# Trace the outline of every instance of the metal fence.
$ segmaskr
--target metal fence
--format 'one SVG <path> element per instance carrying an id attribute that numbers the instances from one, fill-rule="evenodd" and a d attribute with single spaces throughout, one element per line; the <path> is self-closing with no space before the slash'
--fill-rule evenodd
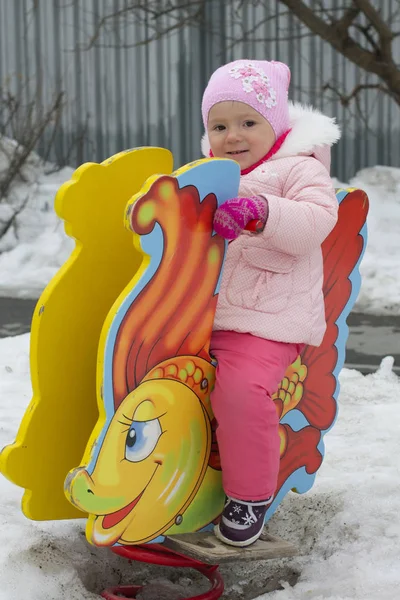
<path id="1" fill-rule="evenodd" d="M 334 91 L 320 91 L 327 83 L 348 93 L 358 84 L 376 82 L 315 36 L 303 37 L 301 27 L 293 16 L 282 15 L 282 7 L 274 0 L 261 5 L 249 1 L 238 22 L 238 2 L 219 0 L 208 1 L 207 22 L 212 26 L 180 28 L 148 44 L 136 45 L 154 34 L 150 20 L 128 18 L 123 11 L 128 5 L 127 0 L 0 0 L 0 83 L 3 93 L 8 91 L 23 105 L 34 99 L 37 115 L 45 111 L 57 94 L 64 91 L 64 106 L 57 122 L 49 124 L 38 143 L 38 152 L 44 154 L 52 141 L 50 159 L 59 164 L 77 165 L 85 161 L 100 161 L 123 149 L 143 145 L 156 145 L 170 148 L 174 154 L 176 167 L 200 156 L 200 139 L 203 132 L 200 115 L 201 94 L 210 74 L 220 64 L 237 58 L 274 59 L 287 62 L 292 70 L 291 99 L 312 104 L 326 113 L 337 117 L 343 131 L 343 138 L 334 150 L 332 172 L 345 182 L 361 168 L 378 164 L 400 166 L 400 108 L 383 94 L 373 90 L 363 93 L 361 100 L 345 108 Z M 120 18 L 105 21 L 94 46 L 89 47 L 100 21 L 112 13 L 122 13 Z M 158 24 L 167 28 L 175 24 L 171 16 L 164 16 Z M 385 0 L 384 9 L 390 11 L 392 0 Z M 329 0 L 332 6 L 342 4 L 335 0 Z M 395 50 L 400 58 L 400 40 Z"/>

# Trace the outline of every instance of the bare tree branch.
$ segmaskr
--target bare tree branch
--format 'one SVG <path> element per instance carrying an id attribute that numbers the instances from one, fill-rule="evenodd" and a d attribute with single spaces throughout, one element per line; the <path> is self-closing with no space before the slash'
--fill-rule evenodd
<path id="1" fill-rule="evenodd" d="M 97 42 L 101 32 L 109 21 L 114 21 L 125 16 L 134 15 L 137 17 L 141 13 L 151 17 L 156 23 L 157 30 L 155 35 L 146 40 L 146 43 L 156 40 L 176 30 L 193 23 L 199 24 L 201 20 L 203 10 L 205 5 L 209 0 L 187 0 L 186 2 L 174 3 L 168 3 L 168 7 L 160 8 L 159 3 L 155 5 L 146 0 L 136 0 L 120 9 L 102 17 L 97 24 L 86 49 L 92 48 Z M 159 30 L 157 24 L 158 20 L 165 16 L 176 17 L 176 23 Z M 181 15 L 182 12 L 189 11 L 186 16 Z M 193 13 L 189 10 L 193 8 L 197 9 Z M 142 45 L 140 41 L 138 44 L 134 44 L 131 46 Z M 173 14 L 178 12 L 178 17 Z"/>
<path id="2" fill-rule="evenodd" d="M 10 113 L 8 125 L 14 124 L 16 120 L 18 125 L 23 127 L 22 137 L 14 133 L 13 137 L 19 140 L 12 153 L 8 158 L 9 164 L 0 182 L 0 199 L 6 197 L 12 183 L 17 176 L 22 176 L 22 168 L 31 153 L 39 141 L 48 125 L 54 120 L 58 119 L 58 114 L 61 110 L 64 96 L 64 92 L 60 92 L 55 99 L 51 106 L 42 117 L 36 119 L 34 113 L 36 109 L 36 105 L 33 100 L 25 109 L 25 118 L 22 117 L 20 107 L 15 99 L 9 93 L 5 97 L 10 109 Z M 5 134 L 6 130 L 3 126 L 0 135 Z"/>
<path id="3" fill-rule="evenodd" d="M 18 240 L 18 235 L 17 231 L 16 220 L 20 213 L 24 210 L 27 205 L 30 195 L 29 197 L 29 193 L 20 204 L 18 207 L 13 207 L 13 212 L 9 219 L 1 224 L 2 226 L 0 232 L 0 238 L 5 236 L 10 229 L 14 226 L 14 235 Z"/>
<path id="4" fill-rule="evenodd" d="M 384 23 L 379 14 L 372 6 L 368 0 L 351 0 L 352 5 L 340 19 L 329 24 L 302 0 L 280 0 L 278 1 L 288 7 L 295 16 L 307 27 L 356 65 L 368 72 L 377 75 L 386 85 L 392 98 L 400 105 L 400 69 L 393 59 L 392 48 L 393 35 Z M 380 41 L 379 50 L 370 51 L 364 48 L 354 39 L 349 35 L 349 27 L 361 11 L 377 32 Z"/>
<path id="5" fill-rule="evenodd" d="M 354 28 L 362 33 L 364 37 L 371 46 L 374 52 L 378 54 L 379 52 L 379 46 L 378 44 L 371 33 L 372 26 L 369 23 L 367 26 L 363 26 L 359 24 L 355 23 L 353 25 Z"/>
<path id="6" fill-rule="evenodd" d="M 360 13 L 360 9 L 355 7 L 349 7 L 345 12 L 341 18 L 334 23 L 335 28 L 340 35 L 346 35 L 350 27 L 353 23 L 356 18 Z"/>
<path id="7" fill-rule="evenodd" d="M 343 106 L 347 107 L 353 99 L 354 99 L 363 91 L 367 89 L 374 89 L 382 92 L 390 96 L 389 90 L 385 87 L 378 83 L 374 84 L 360 84 L 356 85 L 350 94 L 346 95 L 340 92 L 336 87 L 329 83 L 328 83 L 323 86 L 323 91 L 330 90 L 338 97 L 340 102 Z"/>
<path id="8" fill-rule="evenodd" d="M 364 14 L 378 33 L 380 42 L 380 51 L 384 60 L 391 61 L 392 59 L 392 51 L 391 44 L 393 37 L 391 30 L 389 27 L 381 17 L 379 13 L 371 4 L 368 0 L 354 0 L 355 4 L 362 10 Z"/>

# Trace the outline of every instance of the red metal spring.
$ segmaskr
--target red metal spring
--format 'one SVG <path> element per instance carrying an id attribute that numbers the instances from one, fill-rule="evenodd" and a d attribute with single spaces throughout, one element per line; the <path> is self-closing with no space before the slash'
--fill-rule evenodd
<path id="1" fill-rule="evenodd" d="M 218 570 L 218 565 L 208 565 L 199 561 L 190 558 L 168 549 L 160 544 L 150 544 L 142 546 L 117 546 L 111 549 L 113 552 L 129 560 L 134 560 L 164 566 L 169 566 L 179 568 L 191 568 L 196 570 L 206 577 L 212 585 L 210 589 L 203 594 L 184 599 L 185 600 L 218 600 L 221 596 L 224 590 L 224 582 Z M 101 595 L 106 600 L 114 600 L 135 599 L 137 594 L 143 589 L 143 586 L 118 586 L 106 589 Z"/>

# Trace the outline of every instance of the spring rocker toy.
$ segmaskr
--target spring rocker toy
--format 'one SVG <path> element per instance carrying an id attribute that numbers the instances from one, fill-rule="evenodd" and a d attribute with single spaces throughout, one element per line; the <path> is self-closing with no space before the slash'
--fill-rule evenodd
<path id="1" fill-rule="evenodd" d="M 57 192 L 54 209 L 65 222 L 65 232 L 76 240 L 75 249 L 40 297 L 33 316 L 30 348 L 33 398 L 23 418 L 15 442 L 0 453 L 0 472 L 25 490 L 21 509 L 29 519 L 44 520 L 85 518 L 87 541 L 131 560 L 196 569 L 210 580 L 211 589 L 193 600 L 215 600 L 223 594 L 223 582 L 217 565 L 225 561 L 263 559 L 294 555 L 294 545 L 264 533 L 254 545 L 242 550 L 222 545 L 211 533 L 225 502 L 210 399 L 216 366 L 208 351 L 227 243 L 212 231 L 213 215 L 218 205 L 237 195 L 240 175 L 238 163 L 223 159 L 203 159 L 172 172 L 172 154 L 162 148 L 139 148 L 117 154 L 100 164 L 83 164 Z M 302 494 L 311 488 L 324 456 L 324 436 L 333 426 L 337 413 L 338 375 L 343 365 L 348 332 L 346 321 L 360 287 L 359 265 L 365 248 L 368 199 L 360 189 L 338 190 L 339 214 L 337 225 L 323 245 L 325 306 L 328 327 L 320 348 L 307 346 L 288 370 L 273 399 L 280 418 L 281 464 L 277 492 L 265 518 L 269 520 L 289 490 Z M 104 599 L 135 598 L 143 586 L 121 586 L 103 591 Z M 250 235 L 256 235 L 258 224 L 252 224 Z"/>

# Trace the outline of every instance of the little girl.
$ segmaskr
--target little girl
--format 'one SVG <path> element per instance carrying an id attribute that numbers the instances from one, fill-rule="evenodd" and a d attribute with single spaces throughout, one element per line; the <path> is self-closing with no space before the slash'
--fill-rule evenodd
<path id="1" fill-rule="evenodd" d="M 223 477 L 223 484 L 227 499 L 220 523 L 215 529 L 216 536 L 227 544 L 244 547 L 256 541 L 262 532 L 266 512 L 276 490 L 280 456 L 277 413 L 272 398 L 288 367 L 306 344 L 317 346 L 322 342 L 326 326 L 322 288 L 323 270 L 321 244 L 336 224 L 338 205 L 330 176 L 330 146 L 339 139 L 340 133 L 335 121 L 310 108 L 288 103 L 289 67 L 279 62 L 238 60 L 221 67 L 212 75 L 203 96 L 202 113 L 206 133 L 201 144 L 205 155 L 233 159 L 239 163 L 241 170 L 239 197 L 228 200 L 215 212 L 214 231 L 230 241 L 221 284 L 210 351 L 218 362 L 216 384 L 211 399 L 218 426 L 217 433 Z M 263 233 L 253 234 L 245 230 L 246 224 L 255 219 L 265 222 Z"/>

